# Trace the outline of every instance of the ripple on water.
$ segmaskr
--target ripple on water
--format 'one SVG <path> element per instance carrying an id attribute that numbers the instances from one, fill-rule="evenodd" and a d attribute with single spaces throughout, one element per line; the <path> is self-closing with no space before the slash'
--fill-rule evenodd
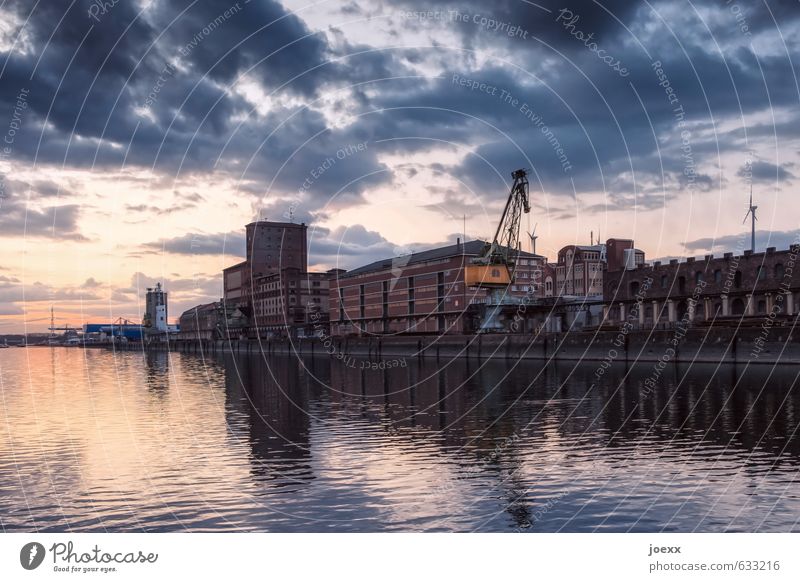
<path id="1" fill-rule="evenodd" d="M 800 444 L 791 437 L 798 428 L 800 399 L 789 371 L 775 370 L 766 385 L 763 373 L 708 366 L 680 367 L 652 395 L 639 394 L 649 368 L 610 369 L 602 385 L 591 391 L 594 366 L 520 362 L 509 375 L 506 362 L 417 362 L 404 369 L 364 373 L 324 360 L 305 361 L 252 357 L 208 359 L 188 355 L 65 349 L 0 350 L 2 400 L 0 444 L 0 523 L 5 531 L 252 531 L 750 531 L 791 531 L 800 512 Z"/>

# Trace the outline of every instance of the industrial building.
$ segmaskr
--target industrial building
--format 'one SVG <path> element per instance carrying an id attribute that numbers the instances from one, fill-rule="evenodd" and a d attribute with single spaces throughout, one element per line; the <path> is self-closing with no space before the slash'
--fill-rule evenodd
<path id="1" fill-rule="evenodd" d="M 340 271 L 336 270 L 325 272 L 308 272 L 307 225 L 263 220 L 246 224 L 246 257 L 244 261 L 223 270 L 223 296 L 222 301 L 195 306 L 181 315 L 182 339 L 203 339 L 296 337 L 311 334 L 313 325 L 327 327 L 329 304 L 329 278 Z"/>
<path id="2" fill-rule="evenodd" d="M 312 272 L 302 271 L 296 268 L 285 268 L 270 274 L 257 277 L 253 280 L 252 305 L 252 330 L 261 337 L 310 336 L 314 331 L 314 327 L 324 326 L 327 332 L 329 309 L 329 281 L 345 271 L 337 269 L 326 272 Z"/>
<path id="3" fill-rule="evenodd" d="M 223 270 L 223 298 L 226 303 L 238 304 L 248 309 L 250 304 L 250 294 L 253 288 L 252 282 L 256 277 L 273 274 L 287 268 L 293 268 L 302 272 L 307 271 L 308 258 L 307 251 L 307 225 L 287 222 L 256 221 L 246 225 L 246 260 Z"/>
<path id="4" fill-rule="evenodd" d="M 758 254 L 746 249 L 741 256 L 729 252 L 720 257 L 707 255 L 701 259 L 688 258 L 683 261 L 673 259 L 667 263 L 655 262 L 651 265 L 637 265 L 634 269 L 608 271 L 604 282 L 605 324 L 627 322 L 635 327 L 669 327 L 678 322 L 705 324 L 761 325 L 767 318 L 772 326 L 796 315 L 800 306 L 800 271 L 794 272 L 794 265 L 800 250 L 800 246 L 794 246 L 787 250 L 777 251 L 773 246 Z"/>
<path id="5" fill-rule="evenodd" d="M 645 252 L 634 248 L 633 240 L 610 238 L 605 244 L 577 245 L 568 245 L 559 250 L 555 271 L 555 295 L 561 297 L 582 297 L 599 299 L 603 297 L 604 289 L 603 282 L 605 270 L 616 271 L 626 265 L 630 267 L 641 265 L 645 263 Z"/>
<path id="6" fill-rule="evenodd" d="M 83 339 L 84 343 L 104 342 L 109 341 L 138 342 L 143 340 L 145 333 L 143 326 L 131 323 L 126 320 L 120 320 L 115 323 L 88 323 L 84 324 L 82 329 Z"/>
<path id="7" fill-rule="evenodd" d="M 168 294 L 163 290 L 160 282 L 158 282 L 155 287 L 146 289 L 146 306 L 143 318 L 142 326 L 146 333 L 166 333 L 168 329 Z"/>
<path id="8" fill-rule="evenodd" d="M 489 291 L 483 287 L 466 284 L 465 274 L 476 258 L 485 254 L 488 243 L 481 240 L 474 240 L 463 243 L 459 240 L 456 244 L 378 261 L 338 275 L 330 280 L 331 304 L 331 335 L 454 333 L 467 333 L 476 330 L 488 300 Z M 532 302 L 537 298 L 544 297 L 543 275 L 548 269 L 546 257 L 522 251 L 517 251 L 512 284 L 505 288 L 505 301 L 509 311 L 514 311 L 518 305 Z"/>
<path id="9" fill-rule="evenodd" d="M 196 306 L 184 312 L 180 317 L 180 331 L 177 339 L 184 339 L 217 340 L 232 336 L 237 338 L 248 325 L 248 320 L 238 308 L 221 300 Z"/>

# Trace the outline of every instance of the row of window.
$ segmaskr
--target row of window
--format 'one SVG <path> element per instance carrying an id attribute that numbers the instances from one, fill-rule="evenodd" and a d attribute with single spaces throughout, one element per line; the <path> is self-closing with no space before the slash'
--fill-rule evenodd
<path id="1" fill-rule="evenodd" d="M 785 275 L 785 270 L 783 264 L 779 263 L 773 267 L 772 274 L 775 279 L 782 280 Z M 742 285 L 742 272 L 738 270 L 734 273 L 732 284 L 732 288 L 739 289 Z M 767 279 L 768 273 L 768 269 L 760 265 L 756 271 L 756 277 L 758 281 L 763 281 Z M 686 292 L 686 278 L 680 275 L 677 279 L 677 292 L 682 294 Z M 660 285 L 662 289 L 669 289 L 672 283 L 672 278 L 667 275 L 662 275 L 660 279 Z M 715 284 L 722 284 L 723 280 L 723 272 L 719 269 L 713 270 L 713 280 Z M 705 281 L 705 272 L 697 270 L 694 276 L 694 284 L 698 285 Z M 640 286 L 639 282 L 635 281 L 630 283 L 630 291 L 631 295 L 635 295 L 639 292 Z"/>

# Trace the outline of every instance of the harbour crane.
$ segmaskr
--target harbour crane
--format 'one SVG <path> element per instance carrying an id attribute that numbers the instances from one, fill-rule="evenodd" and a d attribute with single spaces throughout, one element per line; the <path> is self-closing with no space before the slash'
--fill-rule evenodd
<path id="1" fill-rule="evenodd" d="M 526 170 L 520 169 L 512 172 L 513 183 L 504 209 L 491 244 L 487 244 L 483 252 L 465 267 L 465 285 L 489 290 L 489 310 L 480 327 L 480 332 L 500 331 L 504 329 L 499 320 L 499 316 L 506 290 L 512 283 L 520 243 L 519 237 L 522 213 L 530 213 L 529 186 Z"/>

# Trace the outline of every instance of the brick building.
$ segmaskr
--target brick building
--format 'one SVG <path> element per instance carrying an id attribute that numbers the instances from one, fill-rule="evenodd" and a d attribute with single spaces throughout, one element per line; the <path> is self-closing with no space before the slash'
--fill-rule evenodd
<path id="1" fill-rule="evenodd" d="M 307 225 L 284 222 L 256 221 L 246 225 L 246 260 L 223 270 L 223 286 L 225 302 L 239 305 L 246 309 L 250 307 L 250 294 L 253 287 L 252 283 L 255 278 L 276 273 L 283 269 L 307 270 Z"/>
<path id="2" fill-rule="evenodd" d="M 329 306 L 329 278 L 336 274 L 336 270 L 325 273 L 308 272 L 307 225 L 285 222 L 257 221 L 246 225 L 246 260 L 223 270 L 224 303 L 228 306 L 235 306 L 247 317 L 248 323 L 242 328 L 242 335 L 249 337 L 297 336 L 308 334 L 311 325 L 310 316 L 316 313 L 314 321 L 327 327 Z"/>
<path id="3" fill-rule="evenodd" d="M 300 271 L 296 268 L 286 268 L 274 273 L 258 277 L 254 280 L 252 302 L 252 325 L 261 337 L 290 336 L 310 336 L 315 324 L 327 326 L 329 310 L 329 284 L 331 278 L 342 272 L 341 270 L 332 270 L 325 273 Z"/>
<path id="4" fill-rule="evenodd" d="M 625 265 L 637 265 L 644 264 L 645 258 L 644 252 L 635 248 L 632 239 L 607 239 L 606 244 L 586 245 L 568 245 L 559 250 L 555 271 L 555 295 L 599 298 L 603 296 L 603 275 L 606 270 L 619 270 Z"/>
<path id="5" fill-rule="evenodd" d="M 179 318 L 180 328 L 177 339 L 192 340 L 212 340 L 223 339 L 227 337 L 238 337 L 247 322 L 245 317 L 239 309 L 222 301 L 217 301 L 193 307 L 183 312 Z"/>
<path id="6" fill-rule="evenodd" d="M 778 251 L 773 246 L 760 253 L 744 252 L 740 257 L 726 252 L 723 257 L 706 256 L 701 259 L 671 260 L 667 263 L 655 262 L 651 265 L 640 265 L 634 270 L 607 271 L 604 282 L 605 320 L 608 324 L 628 321 L 643 327 L 666 327 L 682 320 L 694 323 L 740 324 L 757 323 L 774 311 L 774 318 L 781 319 L 796 315 L 800 304 L 800 270 L 795 271 L 794 266 L 800 246 L 788 250 Z"/>
<path id="7" fill-rule="evenodd" d="M 465 286 L 464 267 L 483 252 L 487 243 L 479 239 L 417 253 L 381 260 L 336 276 L 330 282 L 331 333 L 335 335 L 366 334 L 467 333 L 475 329 L 480 310 L 487 300 L 487 289 Z M 543 274 L 547 268 L 547 258 L 521 251 L 518 256 L 512 284 L 508 289 L 506 298 L 510 305 L 544 296 Z"/>

